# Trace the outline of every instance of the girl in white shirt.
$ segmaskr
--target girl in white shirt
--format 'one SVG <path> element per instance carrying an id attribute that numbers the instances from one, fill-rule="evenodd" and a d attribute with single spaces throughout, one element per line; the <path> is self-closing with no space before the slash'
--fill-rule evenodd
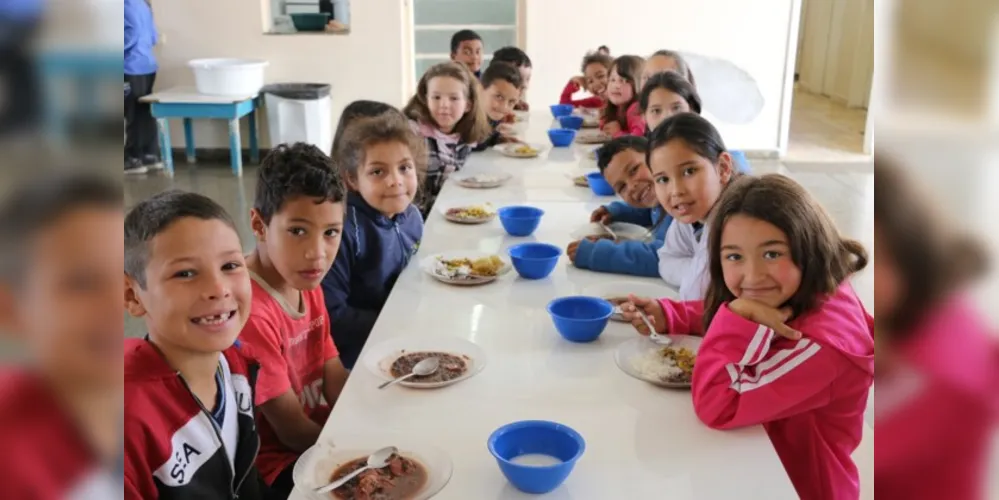
<path id="1" fill-rule="evenodd" d="M 703 300 L 709 280 L 707 234 L 704 228 L 709 224 L 712 210 L 724 190 L 736 175 L 732 156 L 727 151 L 718 131 L 705 119 L 695 113 L 680 113 L 660 123 L 650 134 L 648 164 L 652 172 L 658 201 L 675 220 L 667 232 L 664 243 L 658 252 L 660 276 L 670 285 L 679 288 L 680 300 Z"/>

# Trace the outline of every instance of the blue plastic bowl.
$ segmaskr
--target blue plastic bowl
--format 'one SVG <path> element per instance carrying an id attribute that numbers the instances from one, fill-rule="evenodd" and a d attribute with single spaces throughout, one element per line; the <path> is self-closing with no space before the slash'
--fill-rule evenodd
<path id="1" fill-rule="evenodd" d="M 549 129 L 548 132 L 549 139 L 554 147 L 568 147 L 573 141 L 577 131 L 570 129 Z"/>
<path id="2" fill-rule="evenodd" d="M 521 277 L 534 280 L 546 278 L 553 271 L 562 253 L 562 249 L 554 245 L 542 243 L 523 243 L 510 247 L 508 251 L 514 268 Z"/>
<path id="3" fill-rule="evenodd" d="M 488 449 L 495 458 L 501 471 L 510 483 L 519 490 L 531 494 L 543 494 L 551 492 L 560 486 L 571 473 L 576 463 L 585 451 L 585 441 L 581 435 L 570 427 L 550 421 L 519 421 L 502 426 L 491 434 L 487 442 Z M 562 462 L 552 465 L 532 466 L 511 462 L 518 457 L 530 454 L 547 455 Z"/>
<path id="4" fill-rule="evenodd" d="M 558 118 L 560 124 L 562 128 L 567 129 L 578 130 L 582 127 L 584 120 L 582 117 L 570 115 L 568 116 L 563 116 Z"/>
<path id="5" fill-rule="evenodd" d="M 600 172 L 594 172 L 586 175 L 589 186 L 593 192 L 595 194 L 599 196 L 611 196 L 615 194 L 614 188 L 609 184 Z"/>
<path id="6" fill-rule="evenodd" d="M 537 229 L 544 214 L 544 210 L 529 206 L 509 206 L 498 209 L 498 215 L 502 225 L 509 235 L 521 237 L 529 236 Z"/>
<path id="7" fill-rule="evenodd" d="M 614 307 L 609 301 L 600 298 L 583 296 L 571 296 L 555 299 L 548 304 L 547 309 L 552 318 L 557 331 L 567 340 L 580 343 L 590 342 L 596 340 L 605 328 L 613 312 Z"/>
<path id="8" fill-rule="evenodd" d="M 291 13 L 290 17 L 294 26 L 297 31 L 324 31 L 330 18 L 330 13 Z"/>
<path id="9" fill-rule="evenodd" d="M 557 118 L 571 115 L 573 111 L 573 106 L 571 105 L 556 104 L 550 106 L 551 111 L 554 117 Z"/>

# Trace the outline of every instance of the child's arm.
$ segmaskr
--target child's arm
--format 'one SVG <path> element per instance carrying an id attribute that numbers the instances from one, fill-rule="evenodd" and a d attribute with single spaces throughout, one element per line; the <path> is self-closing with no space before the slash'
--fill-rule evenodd
<path id="1" fill-rule="evenodd" d="M 125 500 L 141 500 L 157 498 L 158 494 L 153 479 L 153 472 L 146 459 L 145 442 L 147 436 L 145 430 L 138 428 L 130 431 L 131 426 L 127 423 L 125 424 L 123 454 L 124 496 Z"/>
<path id="2" fill-rule="evenodd" d="M 576 79 L 580 77 L 575 77 L 570 80 L 564 88 L 561 95 L 559 103 L 562 104 L 574 104 L 572 97 L 574 94 L 582 89 L 582 87 Z"/>
<path id="3" fill-rule="evenodd" d="M 325 327 L 323 347 L 324 354 L 323 381 L 323 395 L 326 402 L 330 409 L 333 408 L 347 380 L 348 374 L 339 356 L 338 350 L 332 339 L 330 332 L 330 323 L 328 315 L 324 320 Z"/>
<path id="4" fill-rule="evenodd" d="M 333 341 L 340 356 L 344 357 L 344 365 L 352 366 L 378 316 L 378 311 L 355 308 L 348 304 L 351 288 L 351 275 L 358 243 L 355 238 L 354 225 L 348 221 L 344 228 L 339 251 L 332 267 L 321 282 L 326 310 L 330 320 Z"/>
<path id="5" fill-rule="evenodd" d="M 726 303 L 718 310 L 698 351 L 692 389 L 695 413 L 707 426 L 718 429 L 727 429 L 759 424 L 784 418 L 826 405 L 829 399 L 829 387 L 838 376 L 837 353 L 807 338 L 802 338 L 792 347 L 785 349 L 771 349 L 770 344 L 776 335 L 773 330 L 746 319 L 731 311 Z"/>
<path id="6" fill-rule="evenodd" d="M 321 431 L 321 426 L 306 415 L 302 403 L 293 390 L 288 375 L 289 368 L 282 353 L 283 337 L 276 327 L 264 318 L 252 314 L 239 336 L 240 340 L 249 345 L 260 364 L 255 393 L 255 402 L 260 412 L 272 427 L 280 442 L 294 451 L 303 452 L 315 443 Z"/>
<path id="7" fill-rule="evenodd" d="M 704 302 L 699 300 L 693 301 L 675 301 L 667 298 L 659 299 L 659 303 L 662 307 L 666 324 L 666 332 L 674 334 L 699 335 L 703 335 L 703 312 Z"/>
<path id="8" fill-rule="evenodd" d="M 610 215 L 613 222 L 623 222 L 636 224 L 647 228 L 653 226 L 652 217 L 652 209 L 640 208 L 633 207 L 621 201 L 616 201 L 604 206 Z"/>
<path id="9" fill-rule="evenodd" d="M 621 135 L 644 136 L 646 125 L 642 116 L 639 110 L 639 104 L 636 102 L 629 107 L 626 113 L 627 130 L 622 131 Z"/>
<path id="10" fill-rule="evenodd" d="M 666 283 L 675 287 L 680 286 L 684 274 L 688 269 L 693 261 L 694 249 L 683 237 L 682 231 L 686 230 L 681 223 L 674 223 L 667 229 L 665 241 L 658 251 L 659 265 L 659 273 Z"/>
<path id="11" fill-rule="evenodd" d="M 657 251 L 662 244 L 661 240 L 648 243 L 633 241 L 614 242 L 606 239 L 594 241 L 582 239 L 577 247 L 574 265 L 579 268 L 602 272 L 651 277 L 659 277 Z"/>

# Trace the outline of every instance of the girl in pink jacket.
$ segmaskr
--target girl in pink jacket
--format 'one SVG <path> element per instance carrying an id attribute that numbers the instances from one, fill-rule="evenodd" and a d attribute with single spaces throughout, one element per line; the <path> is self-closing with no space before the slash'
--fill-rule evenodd
<path id="1" fill-rule="evenodd" d="M 774 174 L 757 178 L 747 177 L 736 180 L 726 191 L 715 208 L 709 234 L 710 282 L 705 300 L 693 302 L 656 301 L 634 298 L 626 310 L 633 313 L 635 305 L 651 314 L 658 331 L 685 334 L 706 332 L 698 351 L 692 384 L 693 406 L 698 417 L 711 428 L 726 429 L 763 424 L 800 498 L 807 500 L 858 499 L 860 475 L 850 456 L 861 440 L 864 414 L 874 371 L 873 320 L 846 279 L 867 265 L 867 253 L 858 242 L 842 238 L 827 214 L 801 185 L 786 177 Z"/>
<path id="2" fill-rule="evenodd" d="M 612 137 L 619 137 L 625 135 L 645 136 L 645 123 L 640 111 L 638 102 L 640 91 L 638 84 L 644 65 L 644 59 L 638 56 L 630 55 L 623 55 L 614 60 L 611 70 L 606 92 L 606 105 L 604 106 L 600 122 L 600 129 Z"/>

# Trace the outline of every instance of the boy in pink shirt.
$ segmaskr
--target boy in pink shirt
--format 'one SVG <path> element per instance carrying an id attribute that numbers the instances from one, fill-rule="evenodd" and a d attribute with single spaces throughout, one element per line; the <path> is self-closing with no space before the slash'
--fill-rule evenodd
<path id="1" fill-rule="evenodd" d="M 717 205 L 709 236 L 711 280 L 705 302 L 683 303 L 637 299 L 626 309 L 632 317 L 635 306 L 644 308 L 662 333 L 706 333 L 698 350 L 692 385 L 694 411 L 705 424 L 718 430 L 763 424 L 800 498 L 808 500 L 856 499 L 859 495 L 859 473 L 851 458 L 862 437 L 863 417 L 874 372 L 873 321 L 846 279 L 867 265 L 867 253 L 859 243 L 841 238 L 829 217 L 799 184 L 775 173 L 758 178 L 741 178 L 729 187 Z"/>
<path id="2" fill-rule="evenodd" d="M 347 377 L 330 333 L 330 323 L 320 286 L 339 249 L 344 213 L 342 185 L 329 157 L 310 144 L 278 145 L 260 166 L 255 203 L 251 213 L 251 227 L 257 239 L 258 246 L 246 261 L 252 277 L 251 315 L 239 338 L 251 347 L 261 366 L 255 396 L 259 417 L 261 448 L 257 461 L 258 468 L 275 495 L 286 498 L 293 488 L 292 471 L 298 456 L 316 442 Z"/>

